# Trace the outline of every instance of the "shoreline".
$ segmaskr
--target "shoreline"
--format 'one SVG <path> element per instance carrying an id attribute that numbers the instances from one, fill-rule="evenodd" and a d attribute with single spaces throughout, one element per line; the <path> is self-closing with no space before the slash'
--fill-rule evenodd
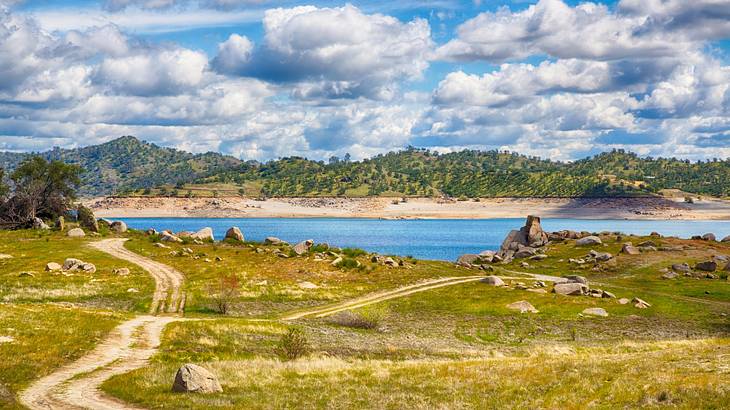
<path id="1" fill-rule="evenodd" d="M 546 218 L 613 220 L 730 220 L 730 201 L 708 198 L 687 205 L 681 198 L 650 197 L 644 198 L 489 198 L 476 201 L 462 201 L 425 198 L 408 198 L 406 202 L 393 203 L 396 198 L 276 198 L 263 201 L 238 197 L 204 198 L 134 198 L 102 197 L 83 201 L 99 217 L 118 218 L 351 218 L 397 220 L 462 219 L 466 220 L 485 219 L 522 218 L 531 213 Z"/>

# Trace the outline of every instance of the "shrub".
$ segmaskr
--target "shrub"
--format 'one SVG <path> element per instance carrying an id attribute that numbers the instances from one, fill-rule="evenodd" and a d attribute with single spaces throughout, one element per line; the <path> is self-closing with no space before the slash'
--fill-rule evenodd
<path id="1" fill-rule="evenodd" d="M 358 268 L 360 266 L 359 262 L 355 259 L 347 257 L 346 257 L 342 259 L 342 261 L 337 264 L 337 267 L 348 269 Z"/>
<path id="2" fill-rule="evenodd" d="M 210 299 L 213 300 L 215 309 L 219 314 L 227 314 L 232 303 L 239 294 L 240 290 L 240 283 L 237 276 L 235 274 L 227 275 L 221 274 L 214 285 L 209 286 L 208 290 Z"/>
<path id="3" fill-rule="evenodd" d="M 367 308 L 361 309 L 357 312 L 351 311 L 340 312 L 331 319 L 332 323 L 342 326 L 361 329 L 378 329 L 388 313 L 387 309 L 382 306 L 373 306 Z"/>
<path id="4" fill-rule="evenodd" d="M 341 252 L 345 256 L 353 258 L 367 254 L 367 252 L 361 249 L 355 248 L 343 248 Z"/>
<path id="5" fill-rule="evenodd" d="M 301 329 L 292 327 L 282 336 L 276 349 L 276 353 L 284 360 L 294 360 L 305 355 L 309 350 L 309 343 L 307 337 Z"/>

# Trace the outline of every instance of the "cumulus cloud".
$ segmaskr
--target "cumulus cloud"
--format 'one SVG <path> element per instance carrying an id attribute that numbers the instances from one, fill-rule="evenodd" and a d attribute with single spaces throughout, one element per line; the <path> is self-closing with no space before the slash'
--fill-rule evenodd
<path id="1" fill-rule="evenodd" d="M 383 98 L 392 97 L 396 81 L 418 78 L 428 65 L 427 59 L 433 43 L 430 37 L 430 28 L 426 20 L 418 19 L 404 23 L 392 17 L 379 14 L 365 14 L 355 6 L 347 5 L 340 8 L 317 8 L 313 6 L 305 6 L 286 9 L 280 8 L 267 11 L 263 20 L 264 32 L 263 44 L 250 56 L 249 44 L 240 37 L 231 37 L 219 47 L 220 52 L 212 64 L 219 72 L 231 75 L 251 76 L 279 83 L 304 83 L 294 95 L 300 98 L 324 97 L 333 98 L 354 98 L 362 96 L 373 98 Z"/>

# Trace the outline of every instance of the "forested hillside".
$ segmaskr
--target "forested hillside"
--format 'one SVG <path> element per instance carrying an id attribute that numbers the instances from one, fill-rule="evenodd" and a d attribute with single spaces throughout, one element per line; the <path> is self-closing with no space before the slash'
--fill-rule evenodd
<path id="1" fill-rule="evenodd" d="M 195 154 L 168 148 L 164 148 L 141 141 L 133 137 L 127 136 L 103 144 L 76 149 L 56 149 L 38 154 L 48 160 L 61 160 L 65 162 L 79 165 L 83 170 L 80 192 L 83 195 L 111 194 L 141 187 L 151 187 L 163 184 L 187 183 L 222 170 L 237 166 L 242 162 L 234 158 L 216 153 Z M 21 161 L 33 154 L 11 153 L 0 153 L 0 167 L 10 170 L 14 169 Z"/>
<path id="2" fill-rule="evenodd" d="M 377 156 L 358 162 L 333 157 L 328 162 L 292 157 L 265 162 L 243 161 L 216 153 L 194 154 L 142 142 L 133 137 L 123 137 L 104 144 L 71 150 L 57 149 L 40 154 L 47 159 L 57 159 L 80 165 L 84 170 L 81 193 L 85 195 L 112 194 L 181 195 L 196 195 L 200 192 L 214 193 L 217 188 L 206 190 L 199 187 L 228 186 L 228 192 L 243 193 L 265 196 L 447 196 L 468 198 L 483 197 L 586 197 L 651 195 L 662 189 L 677 189 L 698 194 L 725 197 L 730 196 L 730 161 L 717 159 L 698 162 L 676 159 L 642 158 L 632 153 L 621 151 L 608 152 L 574 162 L 558 162 L 506 152 L 490 151 L 464 151 L 444 154 L 413 148 Z M 0 166 L 10 171 L 31 154 L 0 153 Z M 187 189 L 193 183 L 199 188 L 193 193 Z"/>

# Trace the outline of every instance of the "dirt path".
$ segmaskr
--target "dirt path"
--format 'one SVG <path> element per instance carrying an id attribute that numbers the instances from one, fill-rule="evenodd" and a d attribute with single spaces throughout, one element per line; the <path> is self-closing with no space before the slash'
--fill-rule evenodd
<path id="1" fill-rule="evenodd" d="M 184 320 L 178 314 L 182 312 L 184 304 L 184 297 L 180 289 L 183 281 L 183 275 L 174 269 L 126 250 L 123 246 L 124 239 L 111 239 L 92 243 L 91 246 L 118 258 L 137 264 L 149 272 L 155 280 L 156 285 L 151 310 L 151 314 L 165 312 L 176 314 L 172 316 L 160 316 L 146 315 L 136 317 L 117 326 L 104 341 L 88 354 L 74 362 L 36 381 L 20 395 L 20 402 L 31 409 L 137 409 L 122 402 L 104 395 L 99 388 L 104 381 L 115 375 L 125 373 L 144 366 L 147 361 L 156 351 L 160 343 L 160 336 L 165 326 L 173 321 Z"/>
<path id="2" fill-rule="evenodd" d="M 426 281 L 417 284 L 406 286 L 390 291 L 370 295 L 330 306 L 302 311 L 282 317 L 281 320 L 287 321 L 299 319 L 304 317 L 313 316 L 319 318 L 328 316 L 343 311 L 362 307 L 387 300 L 407 296 L 412 294 L 442 287 L 455 285 L 479 280 L 484 278 L 484 276 L 467 276 L 465 277 L 449 277 Z"/>

